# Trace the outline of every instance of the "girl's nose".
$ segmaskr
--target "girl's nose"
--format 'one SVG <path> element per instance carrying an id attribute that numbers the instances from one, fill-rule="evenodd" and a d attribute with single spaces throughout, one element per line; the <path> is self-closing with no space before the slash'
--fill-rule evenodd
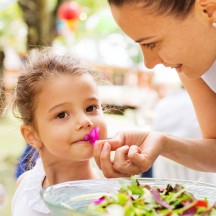
<path id="1" fill-rule="evenodd" d="M 79 117 L 76 124 L 76 127 L 78 130 L 87 128 L 91 128 L 93 125 L 92 121 L 85 115 L 83 115 Z"/>
<path id="2" fill-rule="evenodd" d="M 158 55 L 157 51 L 151 50 L 142 49 L 142 52 L 143 54 L 145 67 L 149 68 L 147 69 L 152 69 L 158 64 L 162 64 L 163 62 L 159 55 Z"/>

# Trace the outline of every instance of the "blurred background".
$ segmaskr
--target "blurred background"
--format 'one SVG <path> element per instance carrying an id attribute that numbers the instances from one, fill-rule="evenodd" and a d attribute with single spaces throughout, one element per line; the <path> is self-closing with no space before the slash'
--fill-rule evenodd
<path id="1" fill-rule="evenodd" d="M 78 0 L 74 1 L 54 0 L 0 0 L 0 78 L 4 80 L 0 85 L 6 92 L 1 92 L 2 96 L 1 102 L 10 101 L 16 81 L 17 76 L 21 70 L 27 51 L 33 48 L 43 46 L 53 46 L 59 49 L 65 50 L 73 55 L 81 58 L 90 64 L 109 81 L 109 85 L 103 85 L 99 86 L 102 103 L 117 108 L 112 112 L 106 115 L 109 135 L 110 137 L 120 130 L 142 128 L 151 129 L 152 125 L 155 107 L 163 98 L 180 88 L 180 82 L 175 72 L 160 65 L 151 70 L 144 67 L 142 55 L 138 46 L 126 36 L 121 31 L 114 22 L 106 0 Z M 11 199 L 15 189 L 15 171 L 17 162 L 25 147 L 25 142 L 22 138 L 19 131 L 20 123 L 8 109 L 4 116 L 0 120 L 0 215 L 5 216 L 11 215 L 10 210 Z"/>

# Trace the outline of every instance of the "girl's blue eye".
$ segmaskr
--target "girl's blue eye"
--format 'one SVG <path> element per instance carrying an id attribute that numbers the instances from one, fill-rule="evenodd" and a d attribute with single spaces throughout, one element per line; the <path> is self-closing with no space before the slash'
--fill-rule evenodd
<path id="1" fill-rule="evenodd" d="M 68 115 L 68 113 L 64 112 L 59 113 L 56 117 L 56 118 L 61 119 L 63 119 L 67 117 Z"/>
<path id="2" fill-rule="evenodd" d="M 86 109 L 86 112 L 92 112 L 96 110 L 97 110 L 98 107 L 94 105 L 90 105 L 92 106 L 88 106 Z"/>

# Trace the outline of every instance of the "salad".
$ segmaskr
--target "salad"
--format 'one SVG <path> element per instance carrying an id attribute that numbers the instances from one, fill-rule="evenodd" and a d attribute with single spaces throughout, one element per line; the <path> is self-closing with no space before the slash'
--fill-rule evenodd
<path id="1" fill-rule="evenodd" d="M 88 205 L 87 208 L 88 211 L 96 215 L 117 216 L 216 216 L 216 202 L 214 205 L 210 205 L 207 199 L 200 200 L 195 198 L 192 193 L 188 192 L 184 186 L 177 184 L 173 186 L 169 184 L 164 188 L 159 188 L 158 186 L 140 185 L 138 180 L 136 178 L 132 178 L 131 184 L 129 185 L 122 186 L 116 194 L 107 194 L 102 196 L 97 200 L 95 200 Z"/>

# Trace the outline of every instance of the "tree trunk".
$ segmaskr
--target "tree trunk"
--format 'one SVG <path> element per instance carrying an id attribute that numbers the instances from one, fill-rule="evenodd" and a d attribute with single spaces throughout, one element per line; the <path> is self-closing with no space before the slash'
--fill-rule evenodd
<path id="1" fill-rule="evenodd" d="M 19 5 L 21 8 L 23 12 L 23 17 L 28 27 L 27 44 L 27 49 L 29 49 L 40 46 L 50 46 L 55 36 L 55 25 L 57 14 L 57 9 L 59 5 L 64 0 L 58 0 L 55 8 L 51 9 L 48 6 L 48 1 L 51 1 L 49 0 L 19 0 Z"/>
<path id="2" fill-rule="evenodd" d="M 4 75 L 4 56 L 5 58 L 4 51 L 2 50 L 0 50 L 0 118 L 1 118 L 4 111 L 4 109 L 6 101 L 5 88 L 3 79 Z"/>

